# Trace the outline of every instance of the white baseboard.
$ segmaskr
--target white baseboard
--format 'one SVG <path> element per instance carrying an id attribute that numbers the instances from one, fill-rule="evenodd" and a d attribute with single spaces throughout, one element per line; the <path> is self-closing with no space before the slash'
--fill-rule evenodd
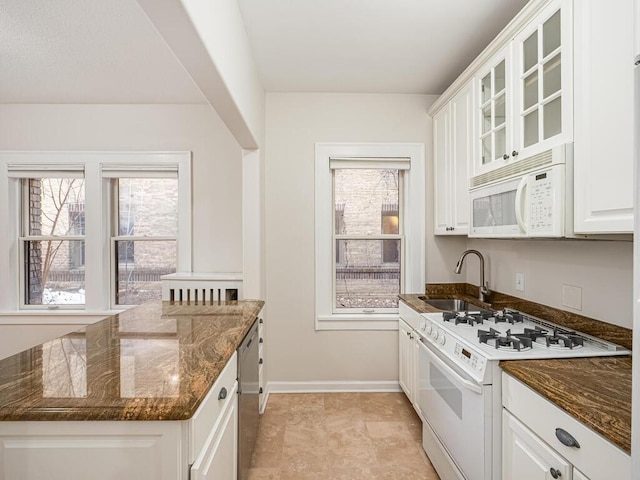
<path id="1" fill-rule="evenodd" d="M 350 392 L 400 392 L 402 391 L 397 381 L 322 381 L 300 382 L 277 382 L 269 382 L 267 386 L 267 395 L 270 393 L 327 393 Z"/>

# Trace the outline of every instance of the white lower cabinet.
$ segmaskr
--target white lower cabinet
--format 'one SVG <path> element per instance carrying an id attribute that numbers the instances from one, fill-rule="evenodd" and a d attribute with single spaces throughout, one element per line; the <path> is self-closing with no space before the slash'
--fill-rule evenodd
<path id="1" fill-rule="evenodd" d="M 583 480 L 631 480 L 631 456 L 519 381 L 507 374 L 502 373 L 503 428 L 502 451 L 502 480 L 534 480 L 538 479 Z"/>
<path id="2" fill-rule="evenodd" d="M 418 412 L 417 403 L 418 377 L 417 365 L 418 359 L 418 344 L 420 338 L 416 331 L 419 326 L 421 315 L 403 302 L 400 302 L 399 309 L 400 316 L 398 333 L 399 333 L 399 385 Z"/>
<path id="3" fill-rule="evenodd" d="M 237 388 L 237 356 L 235 352 L 190 420 L 146 421 L 24 421 L 0 422 L 0 480 L 182 480 L 195 479 L 237 480 L 238 407 Z"/>
<path id="4" fill-rule="evenodd" d="M 417 377 L 416 372 L 416 341 L 417 333 L 401 319 L 399 321 L 399 384 L 411 402 L 415 404 L 416 388 L 416 381 Z"/>
<path id="5" fill-rule="evenodd" d="M 191 469 L 190 480 L 205 480 L 222 479 L 233 480 L 237 479 L 238 415 L 237 384 L 230 393 L 232 399 L 225 407 L 218 424 L 213 428 L 207 441 Z"/>
<path id="6" fill-rule="evenodd" d="M 546 480 L 550 478 L 571 480 L 572 466 L 563 458 L 507 411 L 503 409 L 503 480 L 521 479 L 525 480 Z"/>

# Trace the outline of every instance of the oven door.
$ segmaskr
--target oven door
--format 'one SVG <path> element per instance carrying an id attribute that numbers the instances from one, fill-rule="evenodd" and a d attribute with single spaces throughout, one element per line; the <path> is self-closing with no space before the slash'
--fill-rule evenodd
<path id="1" fill-rule="evenodd" d="M 419 370 L 418 405 L 423 417 L 436 435 L 444 451 L 458 467 L 467 480 L 487 480 L 491 478 L 491 386 L 479 384 L 446 359 L 429 344 L 424 338 L 420 343 L 418 368 Z"/>

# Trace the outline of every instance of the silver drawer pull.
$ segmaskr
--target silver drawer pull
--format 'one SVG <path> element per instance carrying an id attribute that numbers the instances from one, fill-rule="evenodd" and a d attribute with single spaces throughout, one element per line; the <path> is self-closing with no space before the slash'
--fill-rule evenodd
<path id="1" fill-rule="evenodd" d="M 556 428 L 555 434 L 559 441 L 565 446 L 570 447 L 580 448 L 580 444 L 578 442 L 570 433 L 561 428 Z"/>
<path id="2" fill-rule="evenodd" d="M 227 396 L 227 390 L 224 386 L 220 391 L 219 393 L 218 400 L 222 400 L 226 398 Z"/>

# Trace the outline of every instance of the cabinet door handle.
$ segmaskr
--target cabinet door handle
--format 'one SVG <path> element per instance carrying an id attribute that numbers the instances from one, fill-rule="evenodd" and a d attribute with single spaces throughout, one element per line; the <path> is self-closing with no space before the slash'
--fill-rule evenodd
<path id="1" fill-rule="evenodd" d="M 263 360 L 261 357 L 259 360 L 259 364 L 263 364 Z"/>
<path id="2" fill-rule="evenodd" d="M 261 344 L 264 342 L 263 338 L 260 338 L 259 340 L 259 344 L 260 342 Z"/>
<path id="3" fill-rule="evenodd" d="M 580 448 L 580 444 L 578 442 L 570 433 L 561 428 L 556 428 L 555 434 L 559 441 L 565 446 L 570 447 Z"/>
<path id="4" fill-rule="evenodd" d="M 560 471 L 552 467 L 550 469 L 550 473 L 553 478 L 556 479 L 560 478 L 562 476 Z"/>
<path id="5" fill-rule="evenodd" d="M 227 396 L 227 390 L 224 386 L 220 391 L 218 396 L 218 400 L 222 400 L 226 398 Z"/>
<path id="6" fill-rule="evenodd" d="M 509 155 L 505 153 L 503 156 L 504 161 L 505 160 L 507 160 L 511 157 Z"/>
<path id="7" fill-rule="evenodd" d="M 519 152 L 514 150 L 511 155 L 514 157 L 518 156 Z"/>
<path id="8" fill-rule="evenodd" d="M 263 392 L 263 387 L 260 387 L 259 390 L 259 394 L 262 394 Z"/>

